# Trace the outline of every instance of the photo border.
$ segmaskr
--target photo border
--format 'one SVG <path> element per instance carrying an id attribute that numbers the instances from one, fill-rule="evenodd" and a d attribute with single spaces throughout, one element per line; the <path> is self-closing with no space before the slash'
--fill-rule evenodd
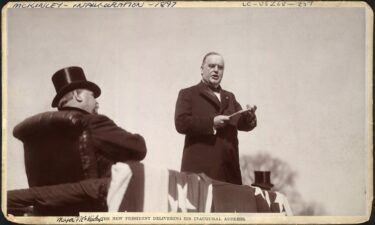
<path id="1" fill-rule="evenodd" d="M 141 224 L 188 224 L 192 223 L 197 224 L 278 224 L 309 224 L 313 223 L 317 224 L 336 223 L 362 223 L 369 220 L 372 209 L 373 189 L 373 121 L 372 115 L 373 95 L 373 70 L 372 66 L 373 58 L 373 10 L 364 2 L 353 1 L 337 2 L 298 1 L 234 1 L 230 2 L 220 1 L 196 2 L 188 1 L 168 1 L 166 2 L 177 2 L 172 8 L 188 8 L 211 7 L 221 8 L 244 7 L 276 8 L 323 7 L 360 7 L 366 9 L 366 75 L 368 115 L 367 131 L 369 143 L 368 156 L 368 172 L 369 176 L 367 180 L 367 212 L 365 216 L 300 216 L 286 217 L 273 214 L 231 213 L 125 213 L 86 213 L 82 213 L 80 217 L 83 218 L 97 217 L 101 218 L 108 217 L 161 217 L 166 219 L 156 220 L 125 220 L 117 221 L 112 219 L 109 221 L 98 222 L 94 220 L 91 222 L 85 219 L 77 220 L 77 217 L 64 217 L 64 221 L 57 222 L 59 217 L 16 217 L 9 215 L 5 216 L 7 220 L 17 223 L 42 224 Z M 7 106 L 8 102 L 7 89 L 7 76 L 8 72 L 7 63 L 7 58 L 8 52 L 7 45 L 7 11 L 17 4 L 29 5 L 30 9 L 30 2 L 25 1 L 23 2 L 12 1 L 7 3 L 2 9 L 2 110 L 2 193 L 1 205 L 3 213 L 6 212 L 6 187 L 7 182 L 6 178 L 7 148 L 7 117 L 8 113 Z M 72 8 L 74 4 L 81 3 L 92 3 L 92 6 L 87 6 L 88 11 L 92 8 L 111 8 L 115 5 L 123 3 L 125 8 L 138 8 L 140 3 L 125 1 L 76 1 L 35 1 L 35 3 L 48 3 L 50 8 L 56 8 L 58 4 L 51 6 L 54 3 L 64 2 L 59 8 Z M 212 218 L 216 217 L 221 219 L 221 221 L 209 220 L 169 220 L 168 217 Z M 161 6 L 161 3 L 167 1 L 145 1 L 141 8 L 156 8 Z M 240 218 L 245 218 L 245 220 L 223 222 L 224 219 L 229 217 Z M 112 7 L 107 7 L 106 3 L 111 3 Z M 270 5 L 273 2 L 278 5 Z M 134 7 L 128 3 L 134 3 Z"/>

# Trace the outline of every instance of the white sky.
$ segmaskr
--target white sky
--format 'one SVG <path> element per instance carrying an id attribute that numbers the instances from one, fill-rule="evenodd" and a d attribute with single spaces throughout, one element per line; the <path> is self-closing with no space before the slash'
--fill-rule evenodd
<path id="1" fill-rule="evenodd" d="M 365 10 L 361 8 L 199 8 L 183 9 L 167 9 L 12 9 L 8 10 L 8 117 L 7 123 L 8 143 L 7 184 L 9 189 L 28 187 L 24 169 L 22 144 L 11 135 L 13 127 L 27 117 L 40 112 L 51 110 L 50 105 L 55 93 L 51 80 L 51 75 L 62 67 L 77 65 L 84 68 L 87 78 L 101 86 L 100 112 L 110 117 L 120 126 L 131 132 L 139 133 L 144 136 L 148 149 L 145 163 L 156 164 L 179 171 L 184 137 L 176 132 L 174 125 L 174 111 L 178 90 L 200 82 L 200 66 L 203 55 L 212 50 L 222 54 L 225 60 L 225 69 L 222 87 L 235 93 L 237 99 L 243 106 L 247 104 L 257 105 L 258 127 L 252 132 L 239 134 L 240 154 L 253 154 L 264 151 L 289 163 L 292 168 L 298 172 L 297 189 L 305 199 L 321 203 L 330 215 L 364 215 L 366 209 L 365 200 L 367 173 L 367 142 L 365 46 Z"/>

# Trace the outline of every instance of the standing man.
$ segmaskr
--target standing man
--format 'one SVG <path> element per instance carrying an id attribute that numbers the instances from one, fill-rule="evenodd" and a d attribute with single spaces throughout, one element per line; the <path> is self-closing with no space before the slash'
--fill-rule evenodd
<path id="1" fill-rule="evenodd" d="M 105 116 L 98 114 L 99 103 L 95 100 L 101 93 L 100 88 L 94 83 L 86 80 L 83 69 L 79 67 L 72 66 L 59 70 L 53 75 L 52 80 L 57 93 L 52 102 L 52 107 L 57 107 L 59 111 L 74 111 L 82 113 L 82 122 L 86 128 L 90 131 L 97 157 L 97 165 L 99 177 L 109 177 L 111 172 L 111 166 L 117 162 L 125 162 L 131 160 L 141 161 L 146 155 L 147 150 L 144 138 L 140 135 L 131 133 L 117 126 L 112 120 Z"/>
<path id="2" fill-rule="evenodd" d="M 222 56 L 215 52 L 210 52 L 204 56 L 201 68 L 201 73 L 202 79 L 200 83 L 194 86 L 181 90 L 178 96 L 175 113 L 175 125 L 178 132 L 185 135 L 185 143 L 183 153 L 181 171 L 199 173 L 204 173 L 210 177 L 222 181 L 237 184 L 242 184 L 241 174 L 239 162 L 239 154 L 238 147 L 237 130 L 245 131 L 249 131 L 255 128 L 257 124 L 255 113 L 256 107 L 249 107 L 241 113 L 231 116 L 234 113 L 242 110 L 241 106 L 236 100 L 234 94 L 222 89 L 220 85 L 223 76 L 224 68 L 224 60 Z"/>

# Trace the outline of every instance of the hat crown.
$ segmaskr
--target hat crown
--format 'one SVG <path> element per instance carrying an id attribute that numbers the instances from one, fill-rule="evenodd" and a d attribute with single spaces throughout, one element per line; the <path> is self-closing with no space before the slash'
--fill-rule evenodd
<path id="1" fill-rule="evenodd" d="M 273 185 L 270 178 L 271 172 L 269 171 L 254 171 L 254 175 L 255 181 L 252 185 L 254 186 L 258 186 L 262 188 L 270 189 Z"/>
<path id="2" fill-rule="evenodd" d="M 74 90 L 79 89 L 85 89 L 89 90 L 93 92 L 95 98 L 99 97 L 101 93 L 100 88 L 94 83 L 87 80 L 85 76 L 84 72 L 82 68 L 77 66 L 68 67 L 58 70 L 52 77 L 52 81 L 54 85 L 56 91 L 56 95 L 52 103 L 51 107 L 57 107 L 60 99 L 67 93 Z"/>
<path id="3" fill-rule="evenodd" d="M 82 68 L 75 66 L 71 67 L 67 67 L 60 70 L 55 73 L 52 77 L 52 81 L 54 85 L 56 92 L 58 92 L 70 84 L 76 82 L 86 82 L 87 80 L 84 73 Z"/>

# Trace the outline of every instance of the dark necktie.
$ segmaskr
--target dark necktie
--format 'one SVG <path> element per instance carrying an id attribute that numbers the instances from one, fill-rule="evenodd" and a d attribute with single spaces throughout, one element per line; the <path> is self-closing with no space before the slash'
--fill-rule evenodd
<path id="1" fill-rule="evenodd" d="M 208 86 L 213 92 L 220 93 L 221 89 L 221 87 L 219 86 L 215 88 L 215 87 Z"/>

